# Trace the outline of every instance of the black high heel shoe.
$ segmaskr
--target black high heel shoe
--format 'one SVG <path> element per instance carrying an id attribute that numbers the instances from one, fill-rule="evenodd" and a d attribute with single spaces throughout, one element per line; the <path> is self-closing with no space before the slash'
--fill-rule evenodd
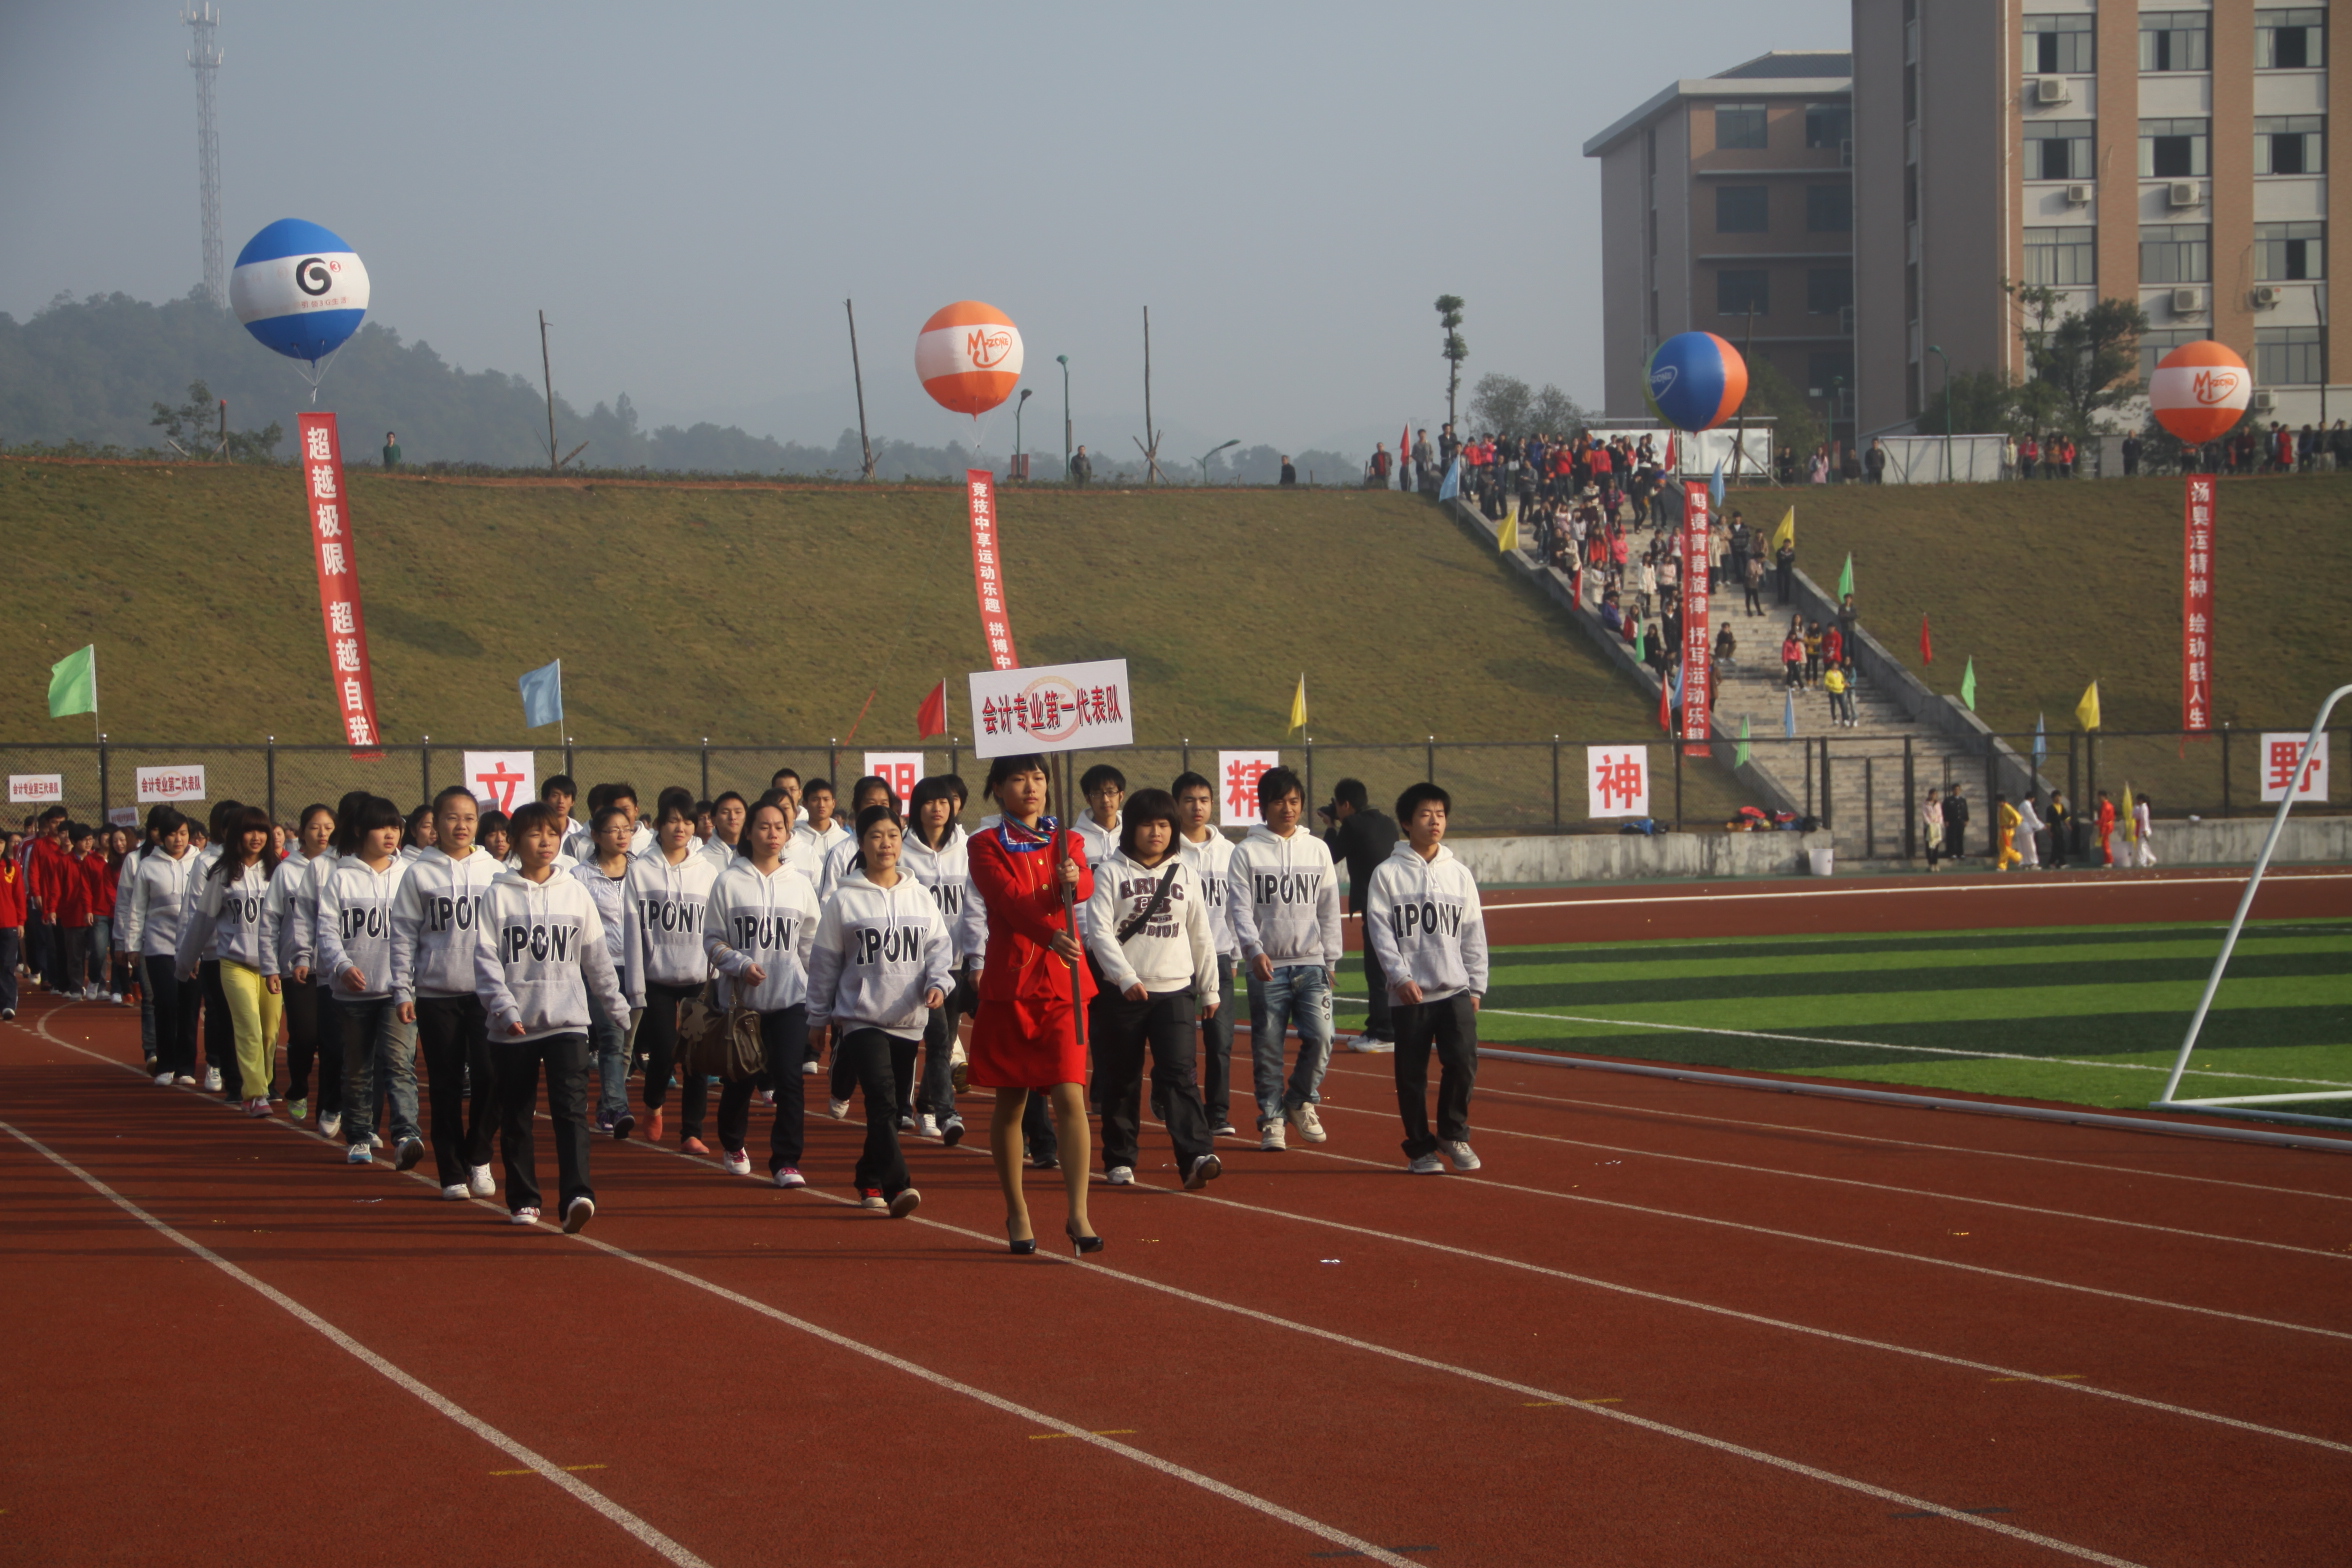
<path id="1" fill-rule="evenodd" d="M 1076 1229 L 1075 1220 L 1067 1220 L 1065 1224 L 1065 1233 L 1072 1242 L 1078 1255 L 1090 1255 L 1102 1252 L 1104 1248 L 1104 1239 L 1098 1234 L 1080 1235 Z"/>
<path id="2" fill-rule="evenodd" d="M 1007 1224 L 1009 1250 L 1014 1255 L 1034 1255 L 1038 1249 L 1034 1236 L 1027 1238 L 1011 1238 L 1012 1221 L 1008 1219 Z"/>

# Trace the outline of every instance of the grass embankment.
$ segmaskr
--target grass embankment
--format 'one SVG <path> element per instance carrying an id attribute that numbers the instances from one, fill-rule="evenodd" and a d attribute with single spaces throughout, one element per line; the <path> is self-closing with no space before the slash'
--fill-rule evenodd
<path id="1" fill-rule="evenodd" d="M 1794 502 L 1801 568 L 1828 590 L 1851 551 L 1863 623 L 1935 690 L 1957 694 L 1969 658 L 1975 659 L 1977 712 L 1998 731 L 2029 733 L 2044 715 L 2059 753 L 2085 686 L 2098 680 L 2107 732 L 2178 729 L 2180 721 L 2183 482 L 2177 477 L 2128 480 L 1734 491 L 1728 499 L 1767 532 Z M 2352 675 L 2352 474 L 2221 479 L 2218 484 L 2213 692 L 2215 719 L 2243 729 L 2305 729 L 2326 693 Z M 2218 747 L 2110 737 L 2100 747 L 2100 783 L 2116 790 L 2125 776 L 2186 811 L 2220 803 Z M 2234 743 L 2232 799 L 2242 810 L 2256 802 L 2254 743 Z M 1933 626 L 1934 664 L 1919 659 L 1921 615 Z"/>
<path id="2" fill-rule="evenodd" d="M 2141 1106 L 2158 1097 L 2211 964 L 2218 933 L 2205 925 L 1811 936 L 1728 942 L 1513 948 L 1498 951 L 1479 1026 L 1483 1042 L 1759 1072 L 1787 1072 L 2112 1107 Z M 2240 941 L 2181 1090 L 2188 1097 L 2312 1092 L 2342 1085 L 2346 1099 L 2288 1109 L 2352 1116 L 2352 921 L 2251 924 Z"/>
<path id="3" fill-rule="evenodd" d="M 873 694 L 855 744 L 912 748 L 917 703 L 946 676 L 953 729 L 969 737 L 962 674 L 984 666 L 961 489 L 941 486 L 765 487 L 663 482 L 441 482 L 352 471 L 350 499 L 381 719 L 387 740 L 549 745 L 556 732 L 522 730 L 516 676 L 561 656 L 569 733 L 584 747 L 686 743 L 781 748 L 846 735 Z M 1410 496 L 1357 492 L 1011 490 L 1003 495 L 1002 535 L 1012 628 L 1026 663 L 1125 657 L 1135 684 L 1137 742 L 1160 749 L 1129 772 L 1172 775 L 1178 745 L 1281 745 L 1295 682 L 1307 674 L 1317 789 L 1353 771 L 1383 800 L 1423 772 L 1422 738 L 1439 738 L 1438 777 L 1458 793 L 1463 824 L 1549 823 L 1552 735 L 1575 744 L 1655 735 L 1654 713 L 1533 590 L 1517 585 L 1433 508 Z M 0 461 L 0 531 L 20 613 L 0 621 L 0 735 L 15 744 L 90 739 L 90 721 L 46 716 L 46 667 L 86 641 L 97 643 L 105 727 L 115 737 L 175 742 L 337 742 L 299 480 L 291 469 Z M 1721 775 L 1694 765 L 1686 799 L 1693 819 L 1722 818 L 1734 801 Z M 1581 752 L 1569 753 L 1562 782 L 1565 817 L 1582 818 Z M 746 757 L 712 784 L 764 783 L 769 761 Z M 671 758 L 627 767 L 638 787 L 685 771 Z M 1527 752 L 1448 753 L 1450 742 L 1534 742 Z M 326 792 L 325 773 L 293 790 Z"/>

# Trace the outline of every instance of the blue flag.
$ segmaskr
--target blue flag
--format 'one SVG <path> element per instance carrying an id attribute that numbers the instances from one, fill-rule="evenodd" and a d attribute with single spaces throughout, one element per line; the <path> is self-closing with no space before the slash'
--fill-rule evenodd
<path id="1" fill-rule="evenodd" d="M 1459 496 L 1461 461 L 1458 454 L 1449 465 L 1438 492 L 1438 499 L 1442 502 L 1454 500 Z"/>
<path id="2" fill-rule="evenodd" d="M 2037 712 L 2037 721 L 2032 753 L 2038 771 L 2047 757 L 2047 742 L 2044 716 Z"/>
<path id="3" fill-rule="evenodd" d="M 562 722 L 563 716 L 561 677 L 561 658 L 547 665 L 523 674 L 518 682 L 523 704 L 526 726 L 534 728 Z"/>
<path id="4" fill-rule="evenodd" d="M 1678 712 L 1683 704 L 1683 666 L 1677 663 L 1673 675 L 1670 699 L 1670 707 Z"/>
<path id="5" fill-rule="evenodd" d="M 1711 507 L 1715 512 L 1720 513 L 1725 500 L 1725 486 L 1723 472 L 1723 463 L 1719 460 L 1715 466 L 1709 489 Z"/>
<path id="6" fill-rule="evenodd" d="M 1787 689 L 1785 700 L 1783 726 L 1786 737 L 1794 738 L 1797 734 L 1796 711 L 1794 703 L 1794 687 Z"/>

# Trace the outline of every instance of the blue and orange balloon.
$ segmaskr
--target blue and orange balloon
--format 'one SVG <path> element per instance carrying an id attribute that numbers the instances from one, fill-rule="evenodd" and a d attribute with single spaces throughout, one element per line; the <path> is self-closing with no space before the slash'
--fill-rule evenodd
<path id="1" fill-rule="evenodd" d="M 1666 422 L 1689 433 L 1711 429 L 1734 417 L 1746 394 L 1748 377 L 1744 359 L 1729 342 L 1710 332 L 1686 332 L 1666 339 L 1654 352 L 1647 367 L 1646 391 L 1651 408 Z"/>

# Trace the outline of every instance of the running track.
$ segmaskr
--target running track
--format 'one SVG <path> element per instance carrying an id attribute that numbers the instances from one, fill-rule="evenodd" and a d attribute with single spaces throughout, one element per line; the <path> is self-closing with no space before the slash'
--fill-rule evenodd
<path id="1" fill-rule="evenodd" d="M 857 1127 L 811 1119 L 813 1191 L 790 1195 L 644 1143 L 596 1145 L 602 1212 L 582 1238 L 524 1230 L 383 1166 L 361 1171 L 285 1120 L 256 1122 L 136 1074 L 136 1019 L 120 1009 L 36 1002 L 0 1034 L 0 1326 L 6 1333 L 0 1560 L 49 1563 L 294 1560 L 418 1563 L 451 1548 L 505 1563 L 1265 1563 L 2311 1563 L 2339 1561 L 2352 1517 L 2352 1158 L 1487 1064 L 1479 1088 L 1480 1176 L 1402 1174 L 1384 1060 L 1341 1057 L 1328 1084 L 1330 1143 L 1275 1156 L 1229 1141 L 1225 1179 L 1184 1196 L 1152 1127 L 1137 1189 L 1095 1195 L 1102 1261 L 1007 1257 L 984 1151 L 912 1148 L 925 1208 L 899 1225 L 842 1205 Z M 1055 1197 L 1032 1179 L 1043 1236 Z"/>

